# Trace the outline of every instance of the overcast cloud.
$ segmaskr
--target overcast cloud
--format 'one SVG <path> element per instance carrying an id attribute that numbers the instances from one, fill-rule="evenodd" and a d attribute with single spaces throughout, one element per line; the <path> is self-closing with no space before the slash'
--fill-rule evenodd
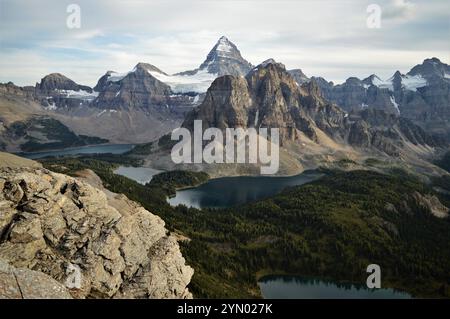
<path id="1" fill-rule="evenodd" d="M 198 66 L 221 35 L 225 35 L 239 47 L 243 57 L 256 65 L 269 57 L 283 63 L 289 68 L 301 68 L 308 75 L 322 76 L 329 80 L 341 82 L 350 76 L 364 77 L 376 72 L 381 78 L 389 78 L 397 69 L 404 73 L 426 58 L 436 56 L 446 63 L 450 63 L 450 1 L 434 0 L 364 0 L 320 1 L 202 0 L 100 1 L 50 0 L 46 1 L 0 0 L 0 82 L 12 81 L 20 85 L 32 85 L 45 75 L 54 72 L 62 73 L 79 83 L 93 86 L 101 75 L 108 70 L 123 72 L 130 70 L 139 62 L 147 62 L 155 65 L 167 73 L 172 73 L 194 68 Z M 370 3 L 378 3 L 382 9 L 381 29 L 368 29 L 366 23 L 367 16 L 366 9 Z M 69 29 L 66 25 L 66 8 L 72 2 L 81 6 L 81 29 Z"/>

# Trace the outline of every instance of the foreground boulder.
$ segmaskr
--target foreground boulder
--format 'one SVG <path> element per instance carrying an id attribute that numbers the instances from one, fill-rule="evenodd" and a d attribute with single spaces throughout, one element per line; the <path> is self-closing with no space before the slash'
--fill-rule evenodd
<path id="1" fill-rule="evenodd" d="M 175 238 L 167 233 L 162 219 L 152 214 L 136 203 L 121 195 L 91 185 L 87 177 L 83 180 L 52 172 L 42 168 L 21 168 L 1 167 L 0 172 L 0 258 L 14 267 L 31 269 L 46 274 L 67 287 L 74 298 L 192 298 L 187 286 L 193 274 L 192 267 L 186 266 Z M 90 180 L 99 181 L 95 173 L 89 172 Z"/>
<path id="2" fill-rule="evenodd" d="M 40 272 L 24 268 L 18 269 L 1 260 L 0 261 L 0 299 L 71 299 L 71 296 L 66 287 L 49 276 Z"/>

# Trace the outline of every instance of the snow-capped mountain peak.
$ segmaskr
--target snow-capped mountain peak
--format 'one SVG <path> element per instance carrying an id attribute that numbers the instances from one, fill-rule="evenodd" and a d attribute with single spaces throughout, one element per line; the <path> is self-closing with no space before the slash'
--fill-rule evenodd
<path id="1" fill-rule="evenodd" d="M 419 75 L 428 80 L 435 80 L 438 78 L 449 78 L 450 74 L 450 66 L 442 62 L 437 58 L 433 57 L 434 58 L 425 59 L 422 64 L 417 65 L 410 70 L 406 75 L 415 76 Z"/>
<path id="2" fill-rule="evenodd" d="M 237 76 L 246 75 L 251 70 L 253 66 L 241 56 L 241 54 L 236 45 L 230 41 L 226 36 L 222 36 L 213 47 L 208 54 L 204 62 L 196 69 L 175 74 L 175 75 L 192 76 L 202 71 L 217 77 L 225 75 L 233 75 Z"/>
<path id="3" fill-rule="evenodd" d="M 208 54 L 205 61 L 196 69 L 182 72 L 171 75 L 166 74 L 156 68 L 149 70 L 150 74 L 159 80 L 169 85 L 175 93 L 184 93 L 191 92 L 204 93 L 209 87 L 212 82 L 218 77 L 225 75 L 233 75 L 238 76 L 245 75 L 254 67 L 242 57 L 240 52 L 236 46 L 226 37 L 222 35 Z"/>
<path id="4" fill-rule="evenodd" d="M 208 54 L 207 58 L 202 65 L 206 65 L 210 63 L 207 62 L 214 62 L 216 59 L 221 57 L 224 58 L 243 60 L 243 59 L 238 49 L 235 44 L 230 41 L 226 36 L 222 36 L 217 42 Z"/>
<path id="5" fill-rule="evenodd" d="M 224 36 L 222 36 L 217 43 L 213 50 L 223 53 L 228 54 L 226 53 L 231 53 L 232 51 L 236 49 L 236 47 Z"/>

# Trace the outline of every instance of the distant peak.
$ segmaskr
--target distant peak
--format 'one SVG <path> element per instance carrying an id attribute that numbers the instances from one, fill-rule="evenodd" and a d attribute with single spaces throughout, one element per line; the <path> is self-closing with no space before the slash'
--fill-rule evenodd
<path id="1" fill-rule="evenodd" d="M 138 69 L 143 70 L 150 72 L 155 72 L 160 73 L 166 75 L 167 75 L 166 73 L 160 70 L 160 69 L 153 65 L 148 63 L 140 62 L 134 67 L 133 72 Z"/>
<path id="2" fill-rule="evenodd" d="M 258 67 L 266 67 L 271 64 L 282 68 L 285 69 L 285 68 L 284 64 L 277 62 L 272 58 L 270 58 L 266 60 L 261 63 Z"/>
<path id="3" fill-rule="evenodd" d="M 60 78 L 69 79 L 66 76 L 60 73 L 51 73 L 47 75 L 43 78 Z"/>
<path id="4" fill-rule="evenodd" d="M 269 64 L 274 64 L 278 63 L 272 58 L 270 58 L 266 60 L 261 63 L 262 66 L 265 66 Z"/>
<path id="5" fill-rule="evenodd" d="M 375 85 L 380 83 L 383 82 L 380 77 L 379 77 L 375 74 L 371 74 L 371 75 L 361 81 L 366 85 Z"/>
<path id="6" fill-rule="evenodd" d="M 381 80 L 380 77 L 379 77 L 375 74 L 371 74 L 368 78 L 372 80 L 374 79 Z"/>
<path id="7" fill-rule="evenodd" d="M 441 62 L 438 58 L 434 57 L 428 59 L 426 59 L 422 62 L 425 63 L 441 63 Z"/>

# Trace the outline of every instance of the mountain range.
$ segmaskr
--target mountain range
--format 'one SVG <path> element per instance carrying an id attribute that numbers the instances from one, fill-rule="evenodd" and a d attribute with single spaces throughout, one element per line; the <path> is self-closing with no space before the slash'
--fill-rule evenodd
<path id="1" fill-rule="evenodd" d="M 190 128 L 194 119 L 202 119 L 207 125 L 222 128 L 239 126 L 244 127 L 281 127 L 282 157 L 288 161 L 286 173 L 314 165 L 329 158 L 338 159 L 343 157 L 382 156 L 406 159 L 421 163 L 447 147 L 450 139 L 450 66 L 435 58 L 426 59 L 404 75 L 398 71 L 389 79 L 384 81 L 374 74 L 362 80 L 352 76 L 343 83 L 337 85 L 320 77 L 307 77 L 301 69 L 287 70 L 283 64 L 270 59 L 256 66 L 244 59 L 235 44 L 225 37 L 221 37 L 198 68 L 170 75 L 150 63 L 138 63 L 131 71 L 123 73 L 107 71 L 93 88 L 79 84 L 59 73 L 49 74 L 34 86 L 18 87 L 12 83 L 0 84 L 0 115 L 2 126 L 0 133 L 0 144 L 3 150 L 20 151 L 41 149 L 97 143 L 146 143 L 157 140 L 180 125 Z M 51 132 L 55 126 L 67 136 L 74 135 L 69 141 L 61 141 L 59 137 Z"/>
<path id="2" fill-rule="evenodd" d="M 337 85 L 321 77 L 308 76 L 300 69 L 290 69 L 271 58 L 255 66 L 243 58 L 237 47 L 225 37 L 221 37 L 197 69 L 170 74 L 151 64 L 140 62 L 129 72 L 106 71 L 93 87 L 80 84 L 59 73 L 46 74 L 35 86 L 19 87 L 10 82 L 0 85 L 0 223 L 0 298 L 206 298 L 261 298 L 257 281 L 261 274 L 282 273 L 334 280 L 338 282 L 366 283 L 366 264 L 374 263 L 383 267 L 383 288 L 399 289 L 420 298 L 450 296 L 449 266 L 450 144 L 450 71 L 449 66 L 436 58 L 426 59 L 404 75 L 398 71 L 386 81 L 373 74 L 363 80 L 353 77 Z M 212 209 L 190 208 L 184 205 L 173 206 L 166 201 L 181 188 L 194 187 L 217 176 L 260 175 L 260 164 L 174 164 L 170 154 L 174 143 L 169 133 L 178 126 L 193 131 L 195 120 L 202 120 L 202 128 L 278 128 L 280 134 L 279 175 L 294 175 L 312 168 L 319 179 L 300 186 L 293 186 L 260 201 L 224 183 L 232 192 L 251 201 L 231 207 Z M 57 149 L 102 143 L 129 143 L 138 144 L 127 154 L 40 159 L 39 163 L 8 153 Z M 139 169 L 165 170 L 143 185 L 115 172 L 119 166 L 140 165 Z M 272 178 L 257 183 L 271 189 Z M 77 273 L 78 284 L 68 280 Z"/>
<path id="3" fill-rule="evenodd" d="M 408 73 L 404 74 L 397 71 L 388 80 L 384 81 L 374 74 L 362 80 L 355 77 L 350 77 L 342 84 L 335 85 L 322 78 L 311 77 L 319 84 L 323 96 L 347 111 L 369 108 L 380 109 L 410 119 L 428 131 L 448 139 L 450 128 L 450 66 L 442 62 L 437 58 L 424 59 L 422 64 L 414 66 Z"/>

